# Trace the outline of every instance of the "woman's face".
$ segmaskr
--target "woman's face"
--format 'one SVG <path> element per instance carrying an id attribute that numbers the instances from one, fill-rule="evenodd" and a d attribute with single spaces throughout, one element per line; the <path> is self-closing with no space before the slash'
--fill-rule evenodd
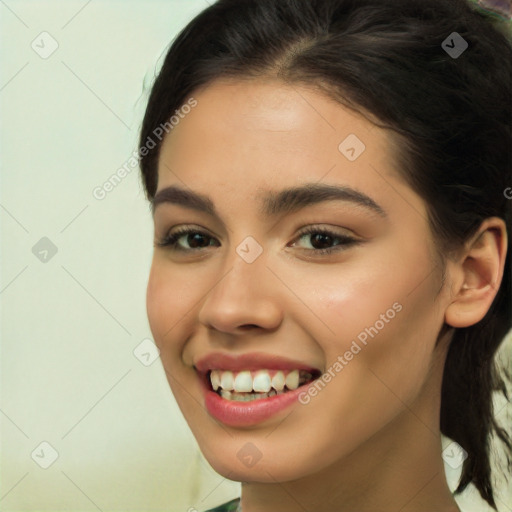
<path id="1" fill-rule="evenodd" d="M 435 344 L 448 302 L 440 290 L 440 267 L 436 266 L 424 201 L 397 175 L 387 133 L 314 89 L 261 80 L 216 82 L 193 95 L 198 104 L 182 117 L 163 142 L 159 159 L 157 196 L 170 186 L 186 193 L 161 193 L 154 206 L 155 240 L 160 241 L 184 227 L 194 230 L 192 234 L 174 236 L 175 246 L 155 247 L 147 294 L 147 308 L 150 325 L 173 393 L 206 458 L 217 471 L 233 480 L 267 482 L 294 480 L 337 463 L 374 440 L 385 439 L 386 424 L 400 425 L 405 411 L 413 411 L 426 429 L 438 402 L 441 362 Z M 281 372 L 291 390 L 270 398 L 242 401 L 221 397 L 204 384 L 211 368 L 228 389 L 232 374 L 240 386 L 282 386 Z M 296 369 L 326 376 L 295 390 Z M 201 208 L 184 194 L 200 194 L 212 209 Z M 314 193 L 315 188 L 327 186 L 338 193 Z"/>

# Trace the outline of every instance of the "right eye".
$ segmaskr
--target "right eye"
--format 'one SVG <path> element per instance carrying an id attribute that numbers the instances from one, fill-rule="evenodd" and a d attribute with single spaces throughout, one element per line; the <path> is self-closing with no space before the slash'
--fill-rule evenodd
<path id="1" fill-rule="evenodd" d="M 206 233 L 197 229 L 184 227 L 177 229 L 174 231 L 169 233 L 155 243 L 155 246 L 164 248 L 168 248 L 173 251 L 179 251 L 186 252 L 197 251 L 209 246 L 209 243 L 204 243 L 205 240 L 213 240 L 215 239 Z M 182 239 L 186 241 L 184 242 L 189 244 L 189 247 L 184 247 L 178 242 Z"/>

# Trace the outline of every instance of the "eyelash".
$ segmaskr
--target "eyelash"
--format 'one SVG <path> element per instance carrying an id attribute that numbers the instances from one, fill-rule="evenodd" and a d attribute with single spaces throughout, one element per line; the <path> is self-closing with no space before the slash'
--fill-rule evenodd
<path id="1" fill-rule="evenodd" d="M 340 243 L 331 248 L 325 249 L 305 249 L 315 253 L 315 255 L 326 255 L 343 250 L 347 248 L 361 243 L 360 241 L 346 235 L 340 235 L 326 229 L 310 226 L 299 233 L 296 239 L 299 240 L 304 236 L 310 234 L 320 234 L 342 241 Z M 193 249 L 184 249 L 177 245 L 177 241 L 185 235 L 198 234 L 207 238 L 213 239 L 214 238 L 202 231 L 197 229 L 184 227 L 176 229 L 172 234 L 170 233 L 160 240 L 154 243 L 156 247 L 167 248 L 173 251 L 185 253 L 199 251 L 207 247 Z"/>

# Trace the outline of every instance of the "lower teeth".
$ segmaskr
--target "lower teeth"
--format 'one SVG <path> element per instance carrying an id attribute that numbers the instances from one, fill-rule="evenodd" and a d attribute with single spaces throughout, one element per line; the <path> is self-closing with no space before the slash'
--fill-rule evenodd
<path id="1" fill-rule="evenodd" d="M 277 391 L 273 389 L 266 393 L 239 393 L 230 391 L 220 390 L 218 392 L 222 398 L 234 401 L 249 401 L 267 398 L 277 395 L 283 394 L 287 391 Z"/>

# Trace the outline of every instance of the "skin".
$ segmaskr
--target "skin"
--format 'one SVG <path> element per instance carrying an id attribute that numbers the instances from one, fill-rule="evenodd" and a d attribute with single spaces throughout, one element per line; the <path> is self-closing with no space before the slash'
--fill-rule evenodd
<path id="1" fill-rule="evenodd" d="M 192 94 L 199 104 L 164 139 L 159 161 L 158 190 L 175 184 L 210 196 L 222 219 L 175 204 L 160 204 L 154 213 L 155 242 L 180 226 L 189 225 L 207 233 L 200 249 L 190 250 L 191 237 L 180 237 L 179 244 L 190 252 L 155 247 L 147 291 L 148 318 L 171 389 L 205 457 L 219 474 L 242 483 L 243 512 L 297 512 L 323 510 L 329 512 L 438 512 L 459 510 L 446 484 L 440 445 L 439 418 L 442 371 L 451 333 L 442 326 L 463 327 L 477 323 L 487 312 L 501 282 L 507 245 L 506 227 L 501 219 L 488 219 L 460 254 L 447 260 L 445 285 L 427 221 L 425 202 L 396 174 L 390 134 L 311 87 L 286 85 L 270 79 L 217 81 Z M 242 428 L 227 427 L 207 414 L 194 365 L 202 356 L 215 351 L 236 354 L 260 352 L 296 359 L 325 371 L 350 348 L 352 341 L 398 301 L 402 309 L 306 406 L 299 403 L 258 425 Z M 259 215 L 259 192 L 301 185 L 306 181 L 350 186 L 367 194 L 387 212 L 387 219 L 351 202 L 328 201 L 268 220 Z M 311 234 L 298 238 L 301 229 L 313 224 L 364 241 L 328 255 L 314 256 L 315 248 L 338 245 L 335 238 L 322 247 Z M 236 247 L 249 235 L 263 247 L 263 253 L 249 265 L 235 251 Z M 355 134 L 367 147 L 352 163 L 337 148 L 349 134 Z M 236 455 L 250 441 L 263 456 L 253 467 L 246 467 Z"/>

